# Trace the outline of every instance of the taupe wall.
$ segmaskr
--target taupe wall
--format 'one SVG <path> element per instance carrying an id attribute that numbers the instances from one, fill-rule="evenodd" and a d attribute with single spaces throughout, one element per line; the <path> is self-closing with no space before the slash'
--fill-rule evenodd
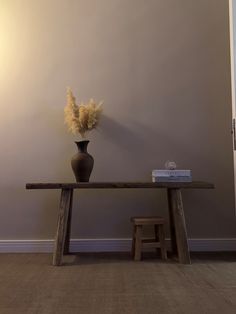
<path id="1" fill-rule="evenodd" d="M 24 187 L 26 182 L 74 181 L 69 159 L 77 151 L 73 142 L 76 138 L 68 134 L 63 122 L 63 111 L 67 86 L 71 86 L 79 101 L 93 97 L 97 100 L 104 99 L 104 115 L 99 129 L 90 134 L 89 152 L 95 157 L 95 166 L 91 179 L 95 181 L 128 180 L 151 180 L 151 170 L 163 167 L 165 160 L 175 160 L 180 168 L 192 169 L 194 179 L 215 182 L 215 191 L 185 191 L 183 195 L 189 236 L 193 238 L 236 237 L 234 209 L 233 166 L 230 129 L 231 117 L 228 17 L 228 0 L 87 0 L 1 0 L 0 23 L 0 35 L 2 42 L 0 57 L 0 97 L 1 115 L 0 132 L 1 152 L 0 167 L 1 171 L 0 180 L 1 195 L 0 204 L 0 239 L 46 239 L 54 236 L 59 195 L 58 191 L 26 191 Z M 83 191 L 75 193 L 72 231 L 72 238 L 121 238 L 131 236 L 129 216 L 139 214 L 153 214 L 157 211 L 167 217 L 166 194 L 162 191 L 123 191 Z"/>

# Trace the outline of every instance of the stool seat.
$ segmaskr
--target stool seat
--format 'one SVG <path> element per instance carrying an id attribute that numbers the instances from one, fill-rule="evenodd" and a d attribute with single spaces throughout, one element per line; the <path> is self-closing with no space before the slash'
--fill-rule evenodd
<path id="1" fill-rule="evenodd" d="M 157 216 L 153 216 L 149 217 L 145 216 L 142 216 L 138 217 L 131 217 L 131 222 L 132 222 L 136 225 L 148 225 L 163 224 L 165 223 L 165 219 L 163 217 Z"/>
<path id="2" fill-rule="evenodd" d="M 165 237 L 164 228 L 165 220 L 163 217 L 157 216 L 148 216 L 150 217 L 144 216 L 140 216 L 138 217 L 131 217 L 131 219 L 130 219 L 133 224 L 133 230 L 132 249 L 132 253 L 134 257 L 134 260 L 138 261 L 141 260 L 141 250 L 143 247 L 154 248 L 160 248 L 161 252 L 161 255 L 162 259 L 166 260 L 167 259 L 167 255 L 165 243 Z M 147 239 L 142 239 L 142 227 L 147 225 L 152 226 L 154 227 L 155 233 L 155 238 Z"/>

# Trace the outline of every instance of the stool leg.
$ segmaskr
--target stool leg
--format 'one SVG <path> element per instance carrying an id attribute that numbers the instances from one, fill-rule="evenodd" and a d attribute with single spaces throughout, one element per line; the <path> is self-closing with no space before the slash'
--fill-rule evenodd
<path id="1" fill-rule="evenodd" d="M 161 256 L 163 260 L 166 260 L 167 258 L 167 253 L 166 249 L 165 240 L 164 225 L 159 225 L 159 239 L 161 251 Z"/>
<path id="2" fill-rule="evenodd" d="M 133 229 L 132 242 L 132 246 L 131 253 L 133 258 L 134 258 L 135 252 L 135 237 L 136 229 L 135 225 L 133 225 Z"/>
<path id="3" fill-rule="evenodd" d="M 141 237 L 142 227 L 141 225 L 137 225 L 135 229 L 135 251 L 134 260 L 136 261 L 140 261 L 141 259 L 141 248 L 142 244 L 141 241 L 142 241 Z"/>
<path id="4" fill-rule="evenodd" d="M 155 233 L 155 240 L 156 242 L 160 242 L 159 237 L 159 230 L 158 225 L 154 225 Z M 159 253 L 159 248 L 156 248 L 156 252 Z"/>

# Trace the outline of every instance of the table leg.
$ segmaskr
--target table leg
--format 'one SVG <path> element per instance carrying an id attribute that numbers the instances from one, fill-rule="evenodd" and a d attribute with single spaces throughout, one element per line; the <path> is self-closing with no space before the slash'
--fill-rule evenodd
<path id="1" fill-rule="evenodd" d="M 64 248 L 68 219 L 71 200 L 71 189 L 62 189 L 61 194 L 59 211 L 58 218 L 57 230 L 55 240 L 54 252 L 53 257 L 53 265 L 57 266 L 61 265 Z"/>
<path id="2" fill-rule="evenodd" d="M 179 262 L 185 264 L 191 264 L 187 238 L 187 233 L 186 229 L 185 218 L 183 208 L 182 198 L 180 189 L 168 189 L 168 194 L 169 208 L 170 216 L 171 240 L 173 241 L 172 246 L 175 251 L 175 246 L 176 246 L 178 254 Z"/>
<path id="3" fill-rule="evenodd" d="M 65 240 L 64 251 L 64 255 L 69 254 L 70 254 L 69 250 L 70 244 L 71 225 L 72 212 L 73 198 L 73 189 L 71 189 L 70 192 L 70 198 L 69 211 L 68 215 L 67 228 Z"/>
<path id="4" fill-rule="evenodd" d="M 176 234 L 174 220 L 173 213 L 172 198 L 171 189 L 167 189 L 168 202 L 169 214 L 170 230 L 171 244 L 172 254 L 177 255 L 177 251 Z"/>

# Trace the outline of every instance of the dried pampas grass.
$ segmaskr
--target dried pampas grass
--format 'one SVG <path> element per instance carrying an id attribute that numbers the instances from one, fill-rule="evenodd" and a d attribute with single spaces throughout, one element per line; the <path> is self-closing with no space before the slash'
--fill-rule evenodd
<path id="1" fill-rule="evenodd" d="M 87 131 L 94 129 L 97 125 L 102 111 L 102 102 L 98 103 L 98 104 L 91 98 L 87 104 L 82 103 L 78 105 L 76 104 L 76 100 L 70 88 L 67 88 L 67 103 L 64 110 L 65 116 L 65 122 L 68 127 L 68 131 L 74 134 L 80 134 L 84 138 Z"/>

